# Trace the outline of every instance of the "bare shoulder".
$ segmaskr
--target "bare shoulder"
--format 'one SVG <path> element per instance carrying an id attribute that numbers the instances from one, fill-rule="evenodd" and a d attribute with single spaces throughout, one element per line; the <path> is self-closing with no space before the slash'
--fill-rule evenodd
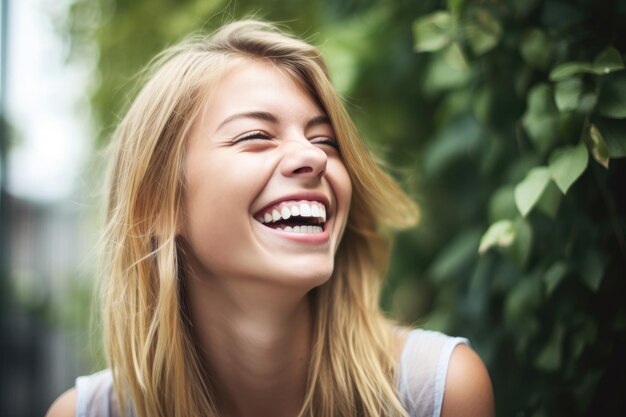
<path id="1" fill-rule="evenodd" d="M 51 406 L 47 412 L 46 417 L 74 417 L 76 414 L 76 410 L 77 392 L 75 388 L 71 388 L 59 397 Z"/>
<path id="2" fill-rule="evenodd" d="M 465 345 L 459 345 L 454 350 L 451 357 L 447 374 L 442 408 L 441 417 L 494 417 L 494 400 L 491 380 L 484 364 L 478 355 L 469 347 Z"/>

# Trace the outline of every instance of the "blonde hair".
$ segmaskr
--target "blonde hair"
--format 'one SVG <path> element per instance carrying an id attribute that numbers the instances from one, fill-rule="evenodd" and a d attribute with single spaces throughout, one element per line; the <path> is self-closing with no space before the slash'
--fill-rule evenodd
<path id="1" fill-rule="evenodd" d="M 378 308 L 380 286 L 388 263 L 390 240 L 385 231 L 413 225 L 417 219 L 416 205 L 372 159 L 330 82 L 324 62 L 316 48 L 281 32 L 271 24 L 255 21 L 240 21 L 226 25 L 209 37 L 193 38 L 164 52 L 149 66 L 148 79 L 115 132 L 113 142 L 113 157 L 109 175 L 109 192 L 104 240 L 103 317 L 105 353 L 114 377 L 115 388 L 121 411 L 126 412 L 132 407 L 139 417 L 173 417 L 218 416 L 209 374 L 202 363 L 189 324 L 181 284 L 183 271 L 177 239 L 184 189 L 183 167 L 188 136 L 212 86 L 235 58 L 268 60 L 285 71 L 310 92 L 327 114 L 335 131 L 343 160 L 351 178 L 353 190 L 352 202 L 345 233 L 336 255 L 335 269 L 330 280 L 313 290 L 314 334 L 306 395 L 300 416 L 318 417 L 343 416 L 406 416 L 395 391 L 395 362 L 391 327 Z"/>

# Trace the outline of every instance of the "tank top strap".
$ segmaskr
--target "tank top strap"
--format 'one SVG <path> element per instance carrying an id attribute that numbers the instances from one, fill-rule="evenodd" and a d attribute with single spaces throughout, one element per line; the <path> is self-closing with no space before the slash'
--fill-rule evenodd
<path id="1" fill-rule="evenodd" d="M 121 417 L 118 412 L 113 385 L 112 372 L 108 369 L 86 376 L 76 378 L 77 400 L 76 417 Z"/>

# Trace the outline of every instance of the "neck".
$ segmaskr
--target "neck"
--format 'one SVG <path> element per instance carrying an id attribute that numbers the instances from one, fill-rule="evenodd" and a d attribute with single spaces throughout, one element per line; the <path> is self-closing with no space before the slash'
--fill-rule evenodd
<path id="1" fill-rule="evenodd" d="M 190 317 L 202 353 L 212 376 L 212 386 L 216 388 L 215 396 L 222 415 L 236 417 L 259 416 L 293 416 L 299 413 L 305 395 L 311 342 L 311 311 L 306 289 L 292 288 L 251 280 L 186 277 L 186 289 Z"/>

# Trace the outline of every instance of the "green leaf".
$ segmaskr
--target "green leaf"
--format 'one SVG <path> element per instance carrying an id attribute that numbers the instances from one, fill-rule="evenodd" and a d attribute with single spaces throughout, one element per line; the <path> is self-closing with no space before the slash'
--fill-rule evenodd
<path id="1" fill-rule="evenodd" d="M 551 61 L 552 51 L 549 38 L 545 32 L 541 30 L 533 28 L 525 32 L 521 39 L 520 48 L 520 53 L 525 61 L 531 66 L 538 69 L 546 69 Z"/>
<path id="2" fill-rule="evenodd" d="M 515 230 L 514 223 L 509 220 L 500 220 L 490 226 L 481 239 L 478 251 L 483 254 L 492 247 L 496 246 L 503 247 L 508 247 L 513 243 L 515 236 Z"/>
<path id="3" fill-rule="evenodd" d="M 448 9 L 452 15 L 457 16 L 461 13 L 465 4 L 465 0 L 448 0 Z"/>
<path id="4" fill-rule="evenodd" d="M 461 87 L 469 81 L 472 73 L 468 67 L 462 63 L 464 59 L 456 43 L 452 43 L 443 50 L 433 55 L 428 68 L 424 85 L 424 91 L 428 94 L 433 94 Z"/>
<path id="5" fill-rule="evenodd" d="M 417 52 L 437 51 L 448 45 L 456 35 L 456 19 L 450 13 L 443 11 L 439 11 L 423 17 L 413 22 L 413 32 L 415 40 L 414 47 Z"/>
<path id="6" fill-rule="evenodd" d="M 615 71 L 619 70 L 624 69 L 624 64 L 621 55 L 618 50 L 612 47 L 609 47 L 603 51 L 598 55 L 594 61 L 593 65 L 594 69 L 594 73 L 599 74 L 608 74 Z"/>
<path id="7" fill-rule="evenodd" d="M 609 168 L 609 152 L 608 147 L 601 133 L 597 127 L 591 123 L 588 134 L 591 150 L 592 155 L 597 162 L 607 169 Z"/>
<path id="8" fill-rule="evenodd" d="M 430 268 L 429 272 L 436 282 L 441 282 L 453 278 L 455 275 L 464 273 L 472 260 L 477 258 L 476 252 L 479 245 L 481 233 L 479 229 L 473 228 L 461 233 L 456 237 L 445 247 L 439 253 Z"/>
<path id="9" fill-rule="evenodd" d="M 537 167 L 530 170 L 526 177 L 515 187 L 514 195 L 516 204 L 521 214 L 525 217 L 531 210 L 538 201 L 546 188 L 550 180 L 550 173 L 547 167 Z"/>
<path id="10" fill-rule="evenodd" d="M 476 55 L 481 55 L 493 49 L 498 43 L 502 33 L 502 29 L 500 24 L 488 10 L 484 9 L 481 9 L 476 12 L 472 23 L 466 29 L 467 38 L 470 46 Z"/>
<path id="11" fill-rule="evenodd" d="M 600 54 L 598 56 L 593 63 L 583 62 L 568 62 L 560 64 L 551 71 L 549 76 L 552 81 L 559 81 L 581 73 L 588 73 L 598 75 L 605 75 L 620 70 L 624 69 L 624 64 L 618 51 L 614 48 L 608 48 Z"/>
<path id="12" fill-rule="evenodd" d="M 606 265 L 606 260 L 597 250 L 587 251 L 581 263 L 579 272 L 583 282 L 593 291 L 596 292 L 599 288 L 603 278 Z"/>
<path id="13" fill-rule="evenodd" d="M 584 114 L 588 114 L 592 112 L 596 105 L 598 100 L 597 94 L 594 92 L 590 92 L 582 95 L 579 100 L 578 111 Z"/>
<path id="14" fill-rule="evenodd" d="M 487 126 L 490 122 L 492 102 L 492 95 L 488 88 L 477 88 L 473 96 L 473 109 L 475 117 L 481 122 Z"/>
<path id="15" fill-rule="evenodd" d="M 563 197 L 563 195 L 559 189 L 552 180 L 550 182 L 544 191 L 536 205 L 539 210 L 547 216 L 553 219 L 556 219 L 556 215 L 561 201 Z"/>
<path id="16" fill-rule="evenodd" d="M 532 141 L 542 153 L 547 152 L 558 138 L 559 126 L 559 111 L 554 102 L 552 91 L 547 84 L 538 84 L 531 89 L 527 99 L 527 109 L 522 119 L 522 125 Z"/>
<path id="17" fill-rule="evenodd" d="M 533 113 L 540 114 L 550 113 L 555 114 L 557 113 L 557 108 L 552 98 L 551 90 L 548 84 L 542 84 L 535 85 L 529 93 L 527 102 L 529 110 Z"/>
<path id="18" fill-rule="evenodd" d="M 532 312 L 541 305 L 542 297 L 542 284 L 540 277 L 533 275 L 521 277 L 516 283 L 514 287 L 507 293 L 504 306 L 504 321 L 517 326 L 526 324 L 532 316 Z"/>
<path id="19" fill-rule="evenodd" d="M 463 115 L 455 118 L 448 123 L 446 127 L 439 131 L 430 144 L 424 153 L 424 171 L 427 176 L 435 176 L 444 170 L 455 161 L 465 156 L 469 150 L 474 150 L 478 148 L 484 135 L 480 125 L 472 115 Z"/>
<path id="20" fill-rule="evenodd" d="M 578 74 L 583 73 L 594 73 L 594 68 L 592 64 L 584 62 L 568 62 L 559 65 L 551 71 L 549 76 L 551 81 L 560 81 Z"/>
<path id="21" fill-rule="evenodd" d="M 567 265 L 564 261 L 560 260 L 554 263 L 546 272 L 544 276 L 544 280 L 546 287 L 546 295 L 550 296 L 566 275 L 568 270 Z"/>
<path id="22" fill-rule="evenodd" d="M 571 185 L 582 175 L 586 168 L 588 163 L 588 152 L 585 144 L 582 142 L 575 146 L 566 146 L 555 150 L 551 155 L 549 159 L 549 171 L 552 178 L 563 193 L 566 194 Z"/>
<path id="23" fill-rule="evenodd" d="M 581 78 L 568 78 L 557 83 L 555 87 L 555 92 L 554 94 L 557 107 L 561 112 L 576 110 L 579 105 L 579 101 L 582 93 L 583 85 Z"/>
<path id="24" fill-rule="evenodd" d="M 596 394 L 598 385 L 600 381 L 605 373 L 605 369 L 592 368 L 582 376 L 581 380 L 576 382 L 573 392 L 573 397 L 576 401 L 578 409 L 583 410 L 588 409 L 590 403 Z"/>
<path id="25" fill-rule="evenodd" d="M 597 119 L 596 124 L 603 137 L 608 149 L 608 153 L 611 158 L 619 158 L 626 157 L 626 121 L 622 120 L 601 119 Z"/>
<path id="26" fill-rule="evenodd" d="M 598 331 L 597 326 L 594 321 L 587 318 L 583 318 L 578 326 L 578 329 L 572 334 L 571 341 L 571 348 L 572 354 L 575 359 L 579 359 L 584 350 L 584 348 L 592 343 L 596 340 Z"/>
<path id="27" fill-rule="evenodd" d="M 515 203 L 514 190 L 514 185 L 506 185 L 493 192 L 489 201 L 488 208 L 489 218 L 490 222 L 495 222 L 499 220 L 505 220 L 517 217 L 518 211 Z"/>
<path id="28" fill-rule="evenodd" d="M 466 72 L 470 69 L 467 61 L 460 46 L 457 42 L 452 42 L 443 52 L 443 58 L 445 62 L 453 68 L 461 71 Z"/>
<path id="29" fill-rule="evenodd" d="M 598 101 L 596 109 L 599 114 L 606 117 L 620 119 L 626 118 L 626 75 L 619 74 L 619 77 L 608 77 L 602 88 Z"/>
<path id="30" fill-rule="evenodd" d="M 535 361 L 535 368 L 546 371 L 554 371 L 558 370 L 561 364 L 562 356 L 562 348 L 565 331 L 562 325 L 557 323 L 550 338 L 539 354 Z"/>
<path id="31" fill-rule="evenodd" d="M 512 259 L 520 268 L 523 268 L 527 261 L 532 247 L 532 239 L 533 235 L 531 226 L 525 218 L 518 218 L 515 222 L 515 238 L 512 244 L 509 248 L 505 248 Z"/>

